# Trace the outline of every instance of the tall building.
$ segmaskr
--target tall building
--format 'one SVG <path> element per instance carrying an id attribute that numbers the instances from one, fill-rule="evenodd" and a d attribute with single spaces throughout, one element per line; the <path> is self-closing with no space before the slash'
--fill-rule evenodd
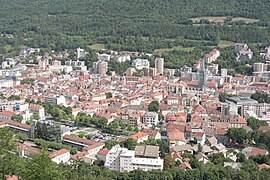
<path id="1" fill-rule="evenodd" d="M 155 66 L 157 75 L 163 75 L 164 67 L 164 58 L 156 58 L 155 61 Z"/>
<path id="2" fill-rule="evenodd" d="M 158 114 L 155 112 L 146 112 L 143 117 L 143 122 L 146 126 L 151 127 L 154 125 L 157 125 L 158 123 Z"/>
<path id="3" fill-rule="evenodd" d="M 129 150 L 126 148 L 122 148 L 119 146 L 114 146 L 109 152 L 106 156 L 105 167 L 109 169 L 122 172 L 127 171 L 127 172 L 132 171 L 138 169 L 140 169 L 144 171 L 157 170 L 162 170 L 163 168 L 163 161 L 164 160 L 159 157 L 159 147 L 157 146 L 151 146 L 148 145 L 144 146 L 136 146 L 135 150 Z"/>
<path id="4" fill-rule="evenodd" d="M 207 76 L 207 72 L 205 66 L 205 65 L 204 61 L 199 71 L 199 86 L 203 92 L 205 90 L 205 86 L 208 78 Z"/>
<path id="5" fill-rule="evenodd" d="M 106 74 L 108 70 L 108 63 L 106 62 L 100 61 L 96 61 L 98 62 L 94 62 L 93 65 L 93 72 L 97 74 L 103 75 L 107 75 Z"/>
<path id="6" fill-rule="evenodd" d="M 49 60 L 47 59 L 43 60 L 39 60 L 38 64 L 39 68 L 39 69 L 43 69 L 44 70 L 48 67 L 49 63 Z"/>
<path id="7" fill-rule="evenodd" d="M 81 49 L 80 47 L 78 48 L 77 49 L 77 56 L 78 60 L 79 58 L 83 58 L 85 54 L 84 51 L 84 49 Z"/>
<path id="8" fill-rule="evenodd" d="M 221 76 L 222 78 L 227 77 L 227 69 L 221 69 Z"/>
<path id="9" fill-rule="evenodd" d="M 267 66 L 269 65 L 262 63 L 254 63 L 253 66 L 253 72 L 260 72 L 267 71 Z"/>

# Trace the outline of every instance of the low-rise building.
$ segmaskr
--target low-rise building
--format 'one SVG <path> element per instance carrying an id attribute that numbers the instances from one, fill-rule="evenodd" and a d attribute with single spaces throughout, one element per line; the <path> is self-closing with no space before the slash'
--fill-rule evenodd
<path id="1" fill-rule="evenodd" d="M 154 125 L 157 125 L 158 123 L 158 113 L 154 112 L 146 112 L 143 117 L 143 122 L 146 126 L 151 127 Z"/>

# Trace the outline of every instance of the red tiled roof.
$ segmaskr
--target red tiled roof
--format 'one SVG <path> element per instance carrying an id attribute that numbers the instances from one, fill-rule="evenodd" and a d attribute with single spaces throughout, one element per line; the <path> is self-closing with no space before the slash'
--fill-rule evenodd
<path id="1" fill-rule="evenodd" d="M 143 137 L 147 136 L 149 135 L 143 132 L 139 132 L 135 134 L 129 137 L 136 140 L 137 140 Z"/>
<path id="2" fill-rule="evenodd" d="M 84 151 L 82 152 L 80 152 L 71 156 L 70 158 L 73 159 L 77 159 L 83 157 L 88 154 L 90 154 L 88 152 Z"/>
<path id="3" fill-rule="evenodd" d="M 174 131 L 167 132 L 168 139 L 171 141 L 177 140 L 175 141 L 185 141 L 185 138 L 184 133 L 179 131 L 180 130 L 175 129 Z"/>
<path id="4" fill-rule="evenodd" d="M 89 146 L 98 142 L 90 140 L 83 138 L 81 138 L 76 136 L 68 135 L 64 135 L 63 139 L 74 141 L 80 143 L 87 145 L 89 145 Z"/>
<path id="5" fill-rule="evenodd" d="M 181 164 L 180 163 L 179 168 L 180 170 L 184 170 L 188 169 L 192 170 L 192 168 L 188 162 L 185 162 Z"/>
<path id="6" fill-rule="evenodd" d="M 97 154 L 100 155 L 106 156 L 109 152 L 110 151 L 106 148 L 101 149 Z"/>
<path id="7" fill-rule="evenodd" d="M 106 144 L 99 142 L 95 142 L 95 143 L 91 145 L 84 148 L 85 151 L 88 151 L 95 148 L 100 146 L 104 146 Z"/>
<path id="8" fill-rule="evenodd" d="M 6 116 L 10 117 L 14 115 L 14 113 L 10 111 L 5 110 L 1 112 L 0 111 L 0 115 Z"/>
<path id="9" fill-rule="evenodd" d="M 57 151 L 50 154 L 49 156 L 50 158 L 54 158 L 58 156 L 62 155 L 69 152 L 69 150 L 65 149 L 61 149 Z"/>
<path id="10" fill-rule="evenodd" d="M 258 170 L 260 170 L 260 171 L 264 169 L 270 169 L 270 166 L 264 163 L 265 164 L 262 164 L 258 166 Z"/>

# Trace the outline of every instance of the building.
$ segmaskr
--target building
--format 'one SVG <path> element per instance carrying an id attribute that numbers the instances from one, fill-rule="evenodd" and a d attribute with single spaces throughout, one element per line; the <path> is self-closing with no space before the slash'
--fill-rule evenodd
<path id="1" fill-rule="evenodd" d="M 65 64 L 66 68 L 70 66 L 75 70 L 86 71 L 87 70 L 87 66 L 85 66 L 85 62 L 83 61 L 78 61 L 80 60 L 74 61 L 70 61 L 72 60 L 68 61 L 65 61 Z"/>
<path id="2" fill-rule="evenodd" d="M 14 113 L 10 111 L 5 110 L 1 112 L 0 113 L 0 119 L 11 120 L 11 119 L 14 114 Z"/>
<path id="3" fill-rule="evenodd" d="M 94 62 L 93 65 L 93 71 L 95 74 L 106 75 L 106 74 L 108 70 L 108 64 L 107 62 L 99 61 L 98 62 Z"/>
<path id="4" fill-rule="evenodd" d="M 146 126 L 151 127 L 154 125 L 157 125 L 158 123 L 158 113 L 154 112 L 146 112 L 143 117 L 143 122 Z"/>
<path id="5" fill-rule="evenodd" d="M 141 70 L 145 68 L 146 69 L 148 69 L 150 66 L 150 64 L 148 60 L 146 59 L 134 59 L 132 63 L 132 66 L 139 70 Z"/>
<path id="6" fill-rule="evenodd" d="M 43 59 L 45 60 L 40 60 L 38 61 L 38 65 L 39 69 L 40 69 L 44 70 L 47 69 L 48 65 L 49 67 L 49 60 L 47 59 Z"/>
<path id="7" fill-rule="evenodd" d="M 260 53 L 260 56 L 264 59 L 269 60 L 270 58 L 270 46 L 267 47 L 266 46 L 264 52 Z"/>
<path id="8" fill-rule="evenodd" d="M 67 134 L 63 136 L 63 140 L 62 140 L 64 144 L 67 144 L 73 147 L 75 147 L 80 151 L 85 150 L 83 151 L 87 151 L 90 154 L 96 154 L 103 148 L 105 144 L 103 143 L 90 140 L 84 138 L 76 137 L 78 136 L 67 135 Z"/>
<path id="9" fill-rule="evenodd" d="M 45 97 L 45 102 L 48 103 L 59 105 L 62 105 L 60 104 L 64 105 L 66 104 L 66 100 L 64 96 L 62 95 L 58 96 L 60 95 L 53 95 L 51 94 Z"/>
<path id="10" fill-rule="evenodd" d="M 66 149 L 61 149 L 57 151 L 50 154 L 49 156 L 53 162 L 57 163 L 58 164 L 63 163 L 63 164 L 68 162 L 70 159 L 70 151 Z"/>
<path id="11" fill-rule="evenodd" d="M 267 71 L 267 69 L 268 65 L 263 63 L 254 63 L 253 66 L 253 72 L 262 72 Z"/>
<path id="12" fill-rule="evenodd" d="M 77 57 L 78 59 L 83 58 L 85 54 L 84 49 L 81 49 L 80 47 L 78 48 L 77 49 Z"/>
<path id="13" fill-rule="evenodd" d="M 235 50 L 237 54 L 236 60 L 240 60 L 239 61 L 243 60 L 252 59 L 253 55 L 253 53 L 250 48 L 249 48 L 247 44 L 237 43 L 235 45 Z"/>
<path id="14" fill-rule="evenodd" d="M 199 86 L 203 92 L 205 90 L 205 86 L 208 78 L 208 75 L 206 70 L 204 66 L 204 62 L 203 64 L 199 71 Z"/>
<path id="15" fill-rule="evenodd" d="M 98 54 L 98 60 L 101 61 L 110 61 L 111 56 L 107 54 Z"/>
<path id="16" fill-rule="evenodd" d="M 156 58 L 155 60 L 155 64 L 156 74 L 159 75 L 163 75 L 164 69 L 164 58 Z"/>
<path id="17" fill-rule="evenodd" d="M 135 150 L 129 150 L 126 148 L 121 148 L 118 146 L 113 147 L 109 152 L 106 157 L 105 167 L 112 170 L 123 172 L 127 172 L 132 171 L 138 169 L 140 169 L 144 171 L 157 170 L 162 170 L 163 168 L 163 159 L 160 159 L 159 154 L 159 147 L 157 146 L 150 146 L 146 145 L 148 146 L 136 146 Z"/>
<path id="18" fill-rule="evenodd" d="M 41 120 L 45 120 L 45 111 L 44 107 L 41 106 L 36 104 L 30 104 L 29 107 L 29 111 L 33 113 L 34 115 L 35 113 L 39 115 Z"/>
<path id="19" fill-rule="evenodd" d="M 14 87 L 18 85 L 20 85 L 20 80 L 15 76 L 6 76 L 8 77 L 0 78 L 0 88 L 10 88 Z"/>
<path id="20" fill-rule="evenodd" d="M 223 69 L 225 68 L 221 69 L 221 77 L 223 78 L 227 77 L 227 69 Z"/>

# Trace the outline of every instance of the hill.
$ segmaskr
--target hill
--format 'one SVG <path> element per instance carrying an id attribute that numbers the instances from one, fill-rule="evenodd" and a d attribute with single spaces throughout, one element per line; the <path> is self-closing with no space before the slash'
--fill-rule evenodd
<path id="1" fill-rule="evenodd" d="M 3 38 L 5 34 L 13 34 L 17 41 L 0 39 L 3 44 L 20 45 L 35 47 L 40 47 L 59 50 L 68 49 L 73 49 L 79 46 L 83 47 L 97 43 L 110 45 L 110 48 L 124 50 L 151 51 L 162 48 L 168 48 L 171 46 L 180 46 L 185 43 L 174 44 L 175 42 L 171 40 L 180 37 L 186 39 L 215 41 L 219 40 L 255 42 L 269 41 L 270 34 L 268 29 L 269 23 L 270 12 L 268 8 L 270 4 L 269 0 L 248 0 L 244 1 L 236 0 L 206 0 L 202 1 L 196 0 L 95 0 L 53 0 L 2 0 L 0 8 L 0 32 Z M 210 17 L 220 17 L 227 17 L 226 23 L 208 22 L 202 26 L 194 26 L 191 18 Z M 246 24 L 245 19 L 256 19 Z M 233 17 L 240 18 L 240 22 L 233 20 Z M 140 37 L 152 37 L 152 39 L 143 39 Z"/>

